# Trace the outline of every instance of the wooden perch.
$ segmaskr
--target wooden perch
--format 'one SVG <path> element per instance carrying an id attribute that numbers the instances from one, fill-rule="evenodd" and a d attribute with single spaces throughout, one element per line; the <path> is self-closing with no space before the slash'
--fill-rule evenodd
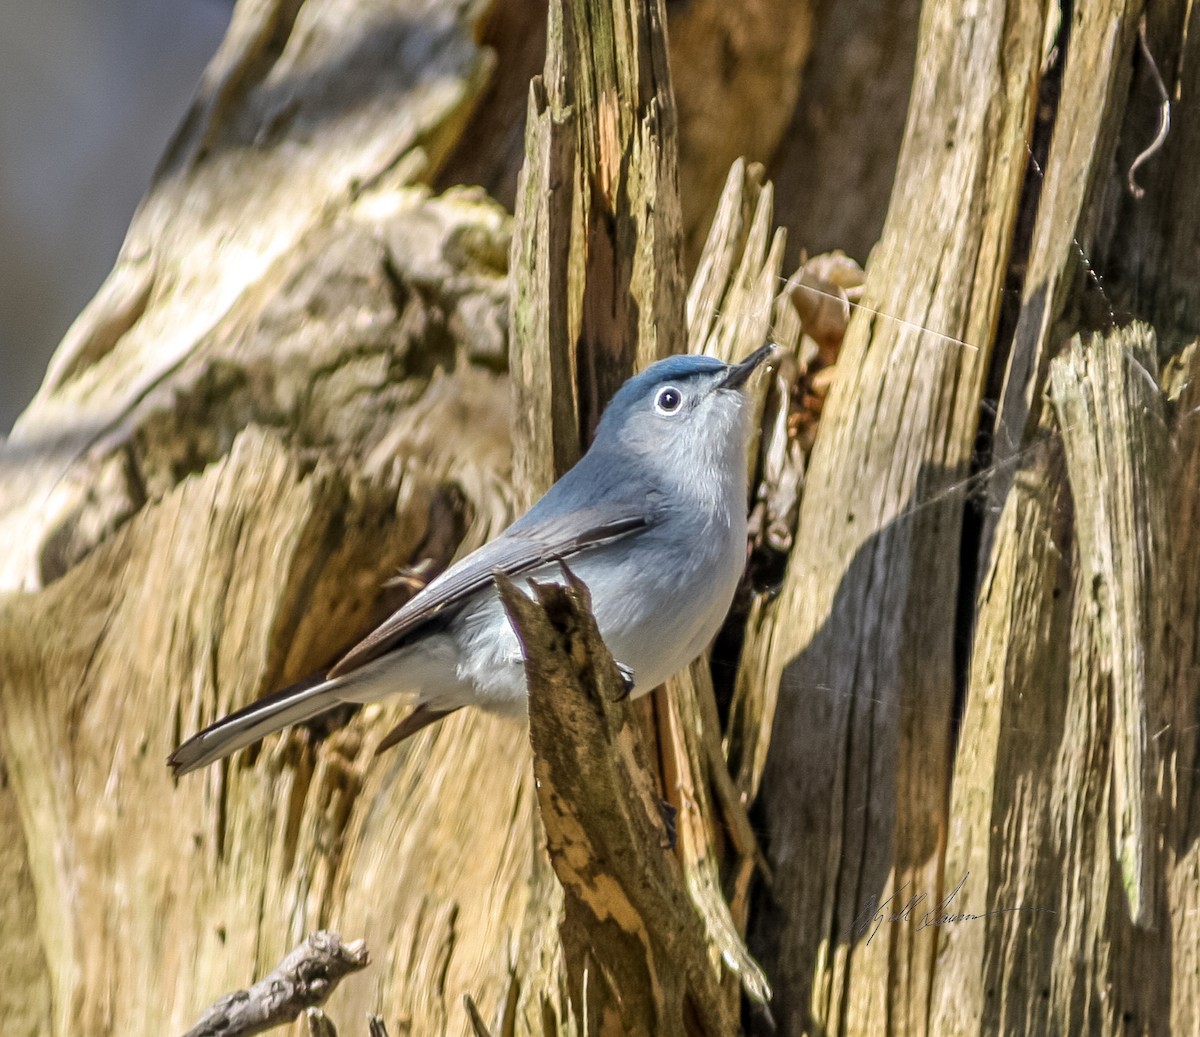
<path id="1" fill-rule="evenodd" d="M 661 804 L 623 682 L 591 616 L 588 590 L 564 567 L 568 586 L 536 585 L 533 600 L 499 576 L 500 594 L 524 647 L 530 694 L 530 733 L 535 755 L 535 780 L 551 862 L 564 891 L 565 911 L 560 929 L 572 1005 L 590 1034 L 721 1035 L 738 1031 L 708 955 L 704 927 L 685 888 L 683 872 L 671 850 Z"/>
<path id="2" fill-rule="evenodd" d="M 666 62 L 665 9 L 659 0 L 573 4 L 550 3 L 546 70 L 530 85 L 525 167 L 518 188 L 510 267 L 513 272 L 509 361 L 514 380 L 514 461 L 516 488 L 531 501 L 579 458 L 611 393 L 639 366 L 683 349 L 739 360 L 769 337 L 780 279 L 784 236 L 771 230 L 771 191 L 761 185 L 761 171 L 736 162 L 716 228 L 701 263 L 694 300 L 684 303 L 680 203 L 676 186 L 675 109 Z M 660 766 L 650 781 L 654 830 L 629 837 L 633 845 L 660 845 L 659 790 L 678 812 L 678 875 L 672 884 L 693 902 L 679 904 L 698 934 L 690 952 L 713 979 L 725 968 L 737 975 L 749 996 L 760 1003 L 770 999 L 770 984 L 743 942 L 744 910 L 734 912 L 726 898 L 723 873 L 728 866 L 736 889 L 746 890 L 756 854 L 753 833 L 726 769 L 706 659 L 669 683 L 669 692 L 639 704 L 641 734 L 626 733 L 626 741 L 644 740 Z M 594 1022 L 594 978 L 587 997 L 581 997 L 580 976 L 595 975 L 588 942 L 563 940 L 574 1014 Z M 621 973 L 607 975 L 605 1000 L 629 1009 L 620 1032 L 659 1032 L 636 1025 Z M 735 1018 L 741 993 L 727 983 L 722 1008 L 706 1018 Z M 570 814 L 596 823 L 587 801 L 571 798 Z M 644 988 L 645 974 L 633 970 L 635 987 Z M 606 738 L 587 742 L 602 754 Z"/>
<path id="3" fill-rule="evenodd" d="M 247 1037 L 294 1020 L 306 1009 L 324 1003 L 345 976 L 366 967 L 370 959 L 364 941 L 358 940 L 343 945 L 339 934 L 324 929 L 310 934 L 305 941 L 288 954 L 273 971 L 249 988 L 224 995 L 207 1010 L 199 1022 L 186 1033 L 183 1037 Z"/>

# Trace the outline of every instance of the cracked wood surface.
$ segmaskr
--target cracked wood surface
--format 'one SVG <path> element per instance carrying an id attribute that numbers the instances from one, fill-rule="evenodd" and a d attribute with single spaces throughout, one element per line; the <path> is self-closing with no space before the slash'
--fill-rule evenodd
<path id="1" fill-rule="evenodd" d="M 1191 119 L 1149 166 L 1158 193 L 1142 208 L 1125 194 L 1124 170 L 1149 139 L 1150 73 L 1135 47 L 1140 5 L 1081 5 L 1043 41 L 1043 4 L 961 5 L 926 3 L 908 128 L 885 233 L 867 270 L 866 306 L 852 321 L 805 485 L 797 540 L 780 600 L 752 619 L 742 663 L 750 684 L 782 682 L 773 744 L 764 779 L 774 902 L 752 942 L 787 1003 L 785 1028 L 826 1033 L 1182 1033 L 1194 1030 L 1200 990 L 1195 969 L 1195 594 L 1174 584 L 1190 557 L 1196 482 L 1166 474 L 1194 448 L 1194 430 L 1164 402 L 1157 371 L 1164 356 L 1175 371 L 1173 397 L 1194 394 L 1195 284 L 1179 274 L 1178 258 L 1193 242 L 1198 159 Z M 1150 48 L 1183 104 L 1196 93 L 1194 11 L 1175 3 L 1148 12 Z M 896 913 L 915 894 L 935 905 L 967 875 L 950 913 L 981 916 L 964 923 L 924 927 L 893 918 L 870 940 L 854 919 L 897 892 Z M 999 395 L 997 423 L 974 461 L 969 455 L 986 383 Z M 1153 323 L 1157 347 L 1147 347 L 1145 330 L 1118 330 L 1131 314 Z M 1044 394 L 1053 378 L 1064 392 L 1056 421 Z M 981 485 L 987 504 L 975 519 L 963 505 Z M 1106 332 L 1066 347 L 1073 334 L 1099 326 Z M 1015 303 L 1000 305 L 1006 287 L 1017 283 Z M 974 528 L 962 554 L 949 547 Z"/>
<path id="2" fill-rule="evenodd" d="M 1194 588 L 1195 431 L 1187 417 L 1196 391 L 1194 282 L 1179 275 L 1177 256 L 1194 239 L 1195 225 L 1177 213 L 1196 210 L 1198 148 L 1190 120 L 1169 138 L 1171 149 L 1138 173 L 1152 188 L 1143 204 L 1129 198 L 1124 171 L 1148 141 L 1149 73 L 1136 41 L 1141 4 L 1079 8 L 1057 37 L 1060 91 L 1051 97 L 1052 135 L 1036 170 L 1037 208 L 1029 223 L 1031 250 L 1007 361 L 983 529 L 973 655 L 950 813 L 946 874 L 970 872 L 980 905 L 1036 907 L 1039 923 L 1008 913 L 978 926 L 948 928 L 942 938 L 934 1006 L 935 1026 L 948 1033 L 1190 1033 L 1200 1018 L 1200 974 L 1196 970 L 1195 677 L 1198 606 Z M 1148 14 L 1150 50 L 1183 102 L 1196 96 L 1194 11 L 1173 3 Z"/>
<path id="3" fill-rule="evenodd" d="M 929 1032 L 928 1007 L 935 972 L 936 930 L 893 925 L 883 939 L 858 939 L 854 924 L 872 895 L 882 899 L 909 888 L 939 896 L 952 744 L 957 558 L 964 497 L 951 491 L 967 475 L 1017 210 L 1042 43 L 1042 14 L 1036 4 L 968 6 L 936 1 L 924 9 L 909 120 L 884 235 L 867 267 L 862 308 L 852 316 L 807 473 L 796 538 L 781 592 L 743 650 L 744 663 L 759 666 L 754 679 L 779 688 L 773 738 L 762 782 L 773 884 L 771 909 L 760 914 L 752 947 L 765 957 L 781 998 L 782 1025 L 789 1032 L 922 1034 Z"/>
<path id="4" fill-rule="evenodd" d="M 469 993 L 499 1033 L 565 1033 L 573 1027 L 555 876 L 534 864 L 538 809 L 521 726 L 459 713 L 373 764 L 372 748 L 402 714 L 386 703 L 287 733 L 187 783 L 170 783 L 160 759 L 184 731 L 325 663 L 400 598 L 381 584 L 401 565 L 445 562 L 490 536 L 576 453 L 607 384 L 684 333 L 617 297 L 637 261 L 647 270 L 678 243 L 670 177 L 642 131 L 669 126 L 649 62 L 609 70 L 640 102 L 604 112 L 660 202 L 620 226 L 648 251 L 612 258 L 616 223 L 538 239 L 577 211 L 575 134 L 553 67 L 531 97 L 530 173 L 520 195 L 533 238 L 475 191 L 431 195 L 416 184 L 454 166 L 493 69 L 481 6 L 310 0 L 245 1 L 134 224 L 116 270 L 67 337 L 38 398 L 0 453 L 0 524 L 11 547 L 0 564 L 0 838 L 0 1011 L 12 1033 L 174 1032 L 317 925 L 364 933 L 380 964 L 336 993 L 334 1014 L 384 1009 L 415 1032 L 475 1033 L 460 996 Z M 1163 151 L 1140 169 L 1141 203 L 1124 194 L 1124 171 L 1149 139 L 1156 96 L 1135 40 L 1142 4 L 1080 5 L 1046 50 L 1042 4 L 925 4 L 913 100 L 891 213 L 847 340 L 807 472 L 775 385 L 765 453 L 804 494 L 780 597 L 753 587 L 725 741 L 734 778 L 712 736 L 717 701 L 702 665 L 639 716 L 664 794 L 678 806 L 680 868 L 728 1006 L 767 984 L 738 932 L 750 916 L 783 1033 L 1194 1033 L 1200 1024 L 1196 673 L 1200 671 L 1199 539 L 1200 399 L 1194 266 L 1197 191 L 1195 10 L 1175 1 L 1146 10 L 1148 48 L 1179 104 Z M 789 346 L 800 338 L 783 286 L 771 188 L 740 163 L 731 174 L 691 293 L 660 277 L 642 298 L 686 320 L 687 347 L 734 358 L 769 331 Z M 961 925 L 850 935 L 866 897 L 910 889 L 937 899 L 969 871 L 960 910 L 1003 912 Z M 603 288 L 625 337 L 600 326 L 616 365 L 576 394 L 577 361 L 546 368 L 597 314 L 580 290 L 584 236 Z M 556 445 L 512 473 L 506 331 L 510 310 L 527 352 L 511 354 L 522 396 L 516 446 Z M 997 429 L 971 459 L 980 401 L 999 392 Z M 516 268 L 564 278 L 508 298 L 508 256 Z M 748 894 L 758 835 L 765 836 L 772 883 Z M 600 202 L 621 201 L 622 168 L 608 163 Z M 975 546 L 967 498 L 987 485 Z M 756 834 L 745 813 L 761 787 L 767 802 Z"/>
<path id="5" fill-rule="evenodd" d="M 338 1014 L 382 1006 L 416 1030 L 468 1033 L 461 995 L 538 1033 L 562 964 L 552 941 L 559 897 L 532 863 L 535 807 L 521 726 L 469 714 L 452 718 L 373 764 L 373 747 L 401 714 L 385 703 L 292 730 L 187 782 L 170 783 L 160 758 L 183 734 L 262 693 L 321 667 L 400 599 L 384 580 L 409 562 L 437 568 L 496 533 L 512 513 L 505 327 L 508 222 L 486 198 L 466 190 L 435 197 L 409 182 L 426 174 L 437 139 L 460 124 L 482 58 L 470 49 L 468 21 L 391 19 L 344 32 L 352 4 L 244 4 L 137 219 L 117 270 L 68 337 L 43 390 L 4 449 L 4 519 L 24 532 L 11 564 L 0 632 L 8 827 L 24 861 L 12 867 L 3 960 L 18 957 L 29 973 L 19 1004 L 31 1031 L 122 1033 L 181 1031 L 200 1006 L 276 959 L 309 928 L 331 924 L 362 933 L 375 951 L 379 974 L 338 990 Z M 723 895 L 709 782 L 722 764 L 710 730 L 708 745 L 693 742 L 695 703 L 673 725 L 675 797 L 686 796 L 682 852 L 716 967 L 722 958 L 760 998 L 767 984 L 746 952 Z M 743 258 L 737 235 L 711 283 L 724 308 L 720 354 L 747 352 L 764 330 L 781 254 L 776 246 L 760 275 L 769 204 Z M 644 263 L 666 286 L 640 298 L 681 318 L 656 326 L 632 309 L 638 331 L 682 337 L 681 275 Z M 388 63 L 393 44 L 411 47 L 464 82 L 426 81 Z M 664 101 L 632 139 L 671 193 L 673 161 L 649 146 Z M 726 792 L 723 814 L 745 861 L 754 849 L 742 804 Z M 679 238 L 673 222 L 655 239 L 640 215 L 622 232 L 662 249 Z M 375 74 L 385 103 L 350 112 L 352 95 Z M 639 190 L 612 180 L 614 157 L 608 154 L 609 205 L 628 207 Z M 120 990 L 164 990 L 164 998 L 113 997 Z M 28 946 L 35 897 L 37 946 Z M 157 330 L 189 311 L 165 339 Z"/>
<path id="6" fill-rule="evenodd" d="M 339 934 L 324 929 L 312 933 L 268 974 L 247 988 L 221 996 L 183 1037 L 249 1037 L 293 1020 L 302 1013 L 323 1004 L 344 977 L 369 965 L 369 954 L 362 940 L 343 945 Z"/>
<path id="7" fill-rule="evenodd" d="M 506 341 L 508 218 L 478 191 L 433 196 L 417 183 L 460 127 L 488 60 L 472 41 L 472 7 L 365 6 L 348 0 L 239 4 L 230 32 L 135 219 L 114 273 L 68 335 L 39 395 L 0 452 L 0 525 L 6 533 L 0 631 L 4 841 L 25 859 L 6 868 L 0 962 L 20 987 L 6 986 L 4 1020 L 31 1033 L 181 1033 L 208 1001 L 275 961 L 306 932 L 332 921 L 367 936 L 386 969 L 338 990 L 338 1010 L 357 1013 L 381 1003 L 421 1028 L 467 1033 L 459 998 L 469 990 L 487 1005 L 503 1001 L 512 981 L 502 949 L 523 924 L 532 844 L 525 832 L 532 814 L 520 726 L 464 716 L 371 767 L 373 745 L 401 712 L 387 704 L 289 732 L 186 783 L 168 780 L 161 759 L 180 736 L 262 693 L 323 666 L 401 599 L 384 584 L 399 566 L 425 561 L 435 569 L 493 535 L 512 517 Z M 472 836 L 487 847 L 465 857 L 458 850 Z M 477 790 L 480 770 L 496 780 Z"/>
<path id="8" fill-rule="evenodd" d="M 587 1020 L 586 1034 L 613 1037 L 628 1034 L 721 1035 L 735 1032 L 735 1007 L 720 990 L 718 965 L 709 959 L 703 922 L 691 905 L 663 817 L 662 806 L 633 704 L 627 701 L 622 679 L 596 628 L 585 586 L 568 576 L 568 586 L 535 586 L 532 600 L 507 579 L 500 582 L 501 597 L 522 643 L 530 685 L 530 734 L 534 752 L 535 781 L 551 862 L 564 890 L 565 911 L 560 925 L 568 984 L 576 1017 Z"/>

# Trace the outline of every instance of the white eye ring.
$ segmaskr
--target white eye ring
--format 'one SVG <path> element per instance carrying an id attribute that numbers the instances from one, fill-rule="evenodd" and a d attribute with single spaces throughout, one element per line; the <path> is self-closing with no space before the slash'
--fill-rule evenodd
<path id="1" fill-rule="evenodd" d="M 655 408 L 660 414 L 670 415 L 679 411 L 683 402 L 682 392 L 673 386 L 665 386 L 657 392 L 654 403 Z"/>

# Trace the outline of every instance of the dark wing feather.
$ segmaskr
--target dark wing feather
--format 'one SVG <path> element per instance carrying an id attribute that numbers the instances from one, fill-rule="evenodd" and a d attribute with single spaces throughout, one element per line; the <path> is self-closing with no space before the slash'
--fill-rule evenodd
<path id="1" fill-rule="evenodd" d="M 341 677 L 388 652 L 422 625 L 434 619 L 451 615 L 472 595 L 492 583 L 496 570 L 513 577 L 556 559 L 564 559 L 590 547 L 616 540 L 649 526 L 644 502 L 636 504 L 616 505 L 606 504 L 540 519 L 536 524 L 524 521 L 460 561 L 428 585 L 336 663 L 327 675 L 330 679 Z"/>
<path id="2" fill-rule="evenodd" d="M 375 754 L 378 755 L 452 713 L 462 707 L 456 707 L 446 710 L 433 709 L 424 705 L 419 705 L 390 731 L 375 749 Z"/>

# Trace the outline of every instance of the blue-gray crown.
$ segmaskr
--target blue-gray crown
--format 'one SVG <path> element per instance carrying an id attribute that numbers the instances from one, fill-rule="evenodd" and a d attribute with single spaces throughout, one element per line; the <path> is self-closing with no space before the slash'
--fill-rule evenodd
<path id="1" fill-rule="evenodd" d="M 649 395 L 652 389 L 662 384 L 685 380 L 698 375 L 711 375 L 725 371 L 730 366 L 717 359 L 709 356 L 685 354 L 671 356 L 656 362 L 639 374 L 626 381 L 609 403 L 608 410 L 620 412 Z"/>

